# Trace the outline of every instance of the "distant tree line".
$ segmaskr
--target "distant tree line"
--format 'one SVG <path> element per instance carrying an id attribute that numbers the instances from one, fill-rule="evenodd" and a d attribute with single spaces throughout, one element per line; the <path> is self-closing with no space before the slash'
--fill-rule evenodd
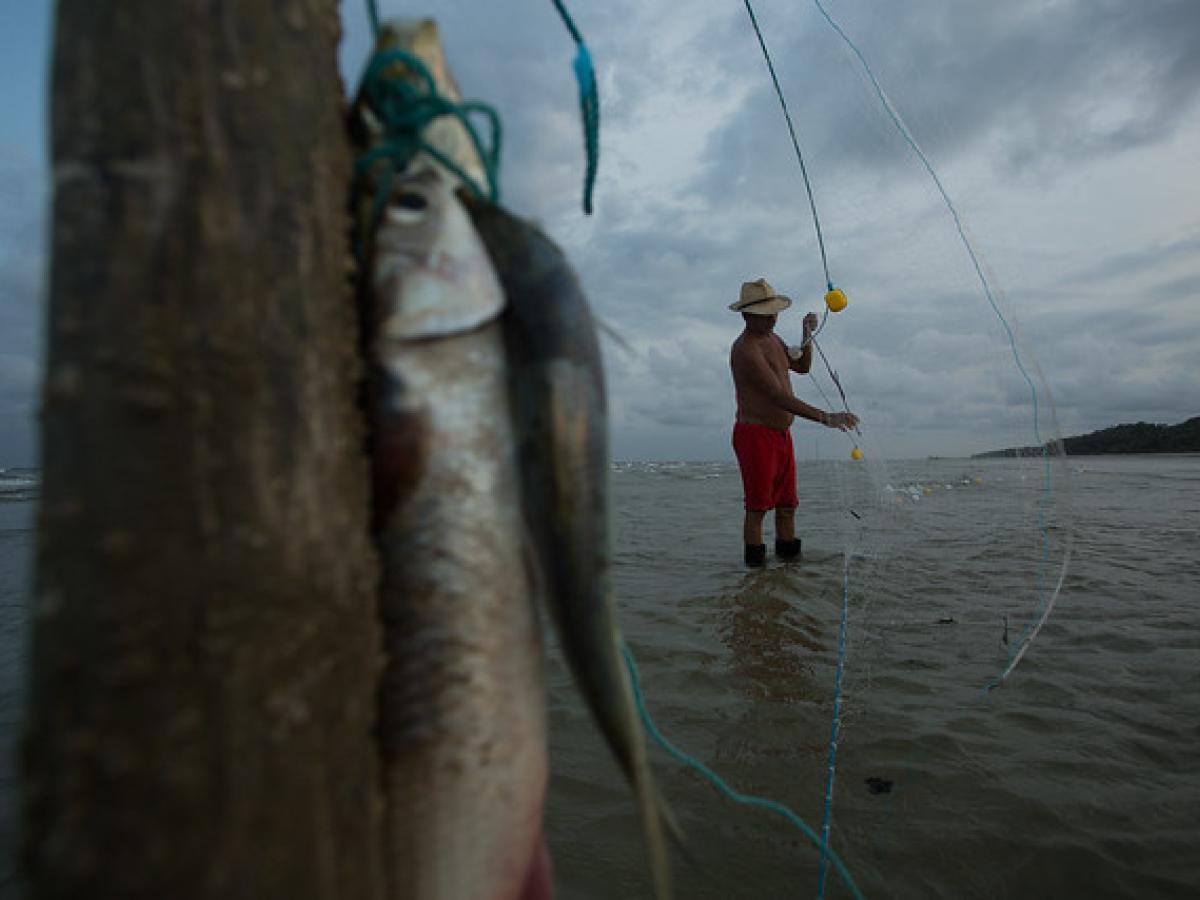
<path id="1" fill-rule="evenodd" d="M 1200 452 L 1200 415 L 1177 425 L 1167 425 L 1142 422 L 1118 425 L 1084 435 L 1065 438 L 1062 442 L 1062 451 L 1067 455 L 1081 455 L 1115 453 L 1190 452 Z M 1010 457 L 1040 455 L 1043 449 L 1035 445 L 980 453 L 974 457 Z M 1060 453 L 1056 445 L 1046 444 L 1052 453 Z"/>

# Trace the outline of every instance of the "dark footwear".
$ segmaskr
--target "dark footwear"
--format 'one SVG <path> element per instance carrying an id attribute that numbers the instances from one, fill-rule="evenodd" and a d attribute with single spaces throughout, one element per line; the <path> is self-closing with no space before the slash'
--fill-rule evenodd
<path id="1" fill-rule="evenodd" d="M 783 559 L 792 559 L 799 558 L 801 554 L 801 539 L 795 538 L 791 540 L 784 540 L 776 539 L 775 544 L 775 552 L 777 556 Z"/>
<path id="2" fill-rule="evenodd" d="M 745 548 L 745 565 L 752 567 L 761 567 L 765 565 L 766 544 L 751 545 L 746 543 Z"/>

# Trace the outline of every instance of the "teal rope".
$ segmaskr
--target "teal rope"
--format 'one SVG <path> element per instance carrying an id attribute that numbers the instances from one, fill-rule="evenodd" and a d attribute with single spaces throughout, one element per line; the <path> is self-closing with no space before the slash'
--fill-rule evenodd
<path id="1" fill-rule="evenodd" d="M 828 290 L 833 290 L 834 286 L 830 275 L 823 235 L 816 206 L 813 192 L 794 126 L 768 50 L 753 9 L 749 0 L 743 0 L 763 54 L 782 109 L 801 172 L 811 211 L 826 282 Z"/>
<path id="2" fill-rule="evenodd" d="M 930 176 L 953 219 L 960 241 L 968 255 L 988 303 L 1005 331 L 1014 361 L 1030 392 L 1031 398 L 1034 436 L 1044 461 L 1044 488 L 1038 511 L 1038 524 L 1043 540 L 1043 552 L 1038 574 L 1038 590 L 1041 597 L 1041 615 L 1027 625 L 1020 640 L 1016 642 L 1003 671 L 984 687 L 984 692 L 989 691 L 1003 683 L 1027 650 L 1027 643 L 1032 641 L 1050 614 L 1063 581 L 1061 576 L 1053 593 L 1046 590 L 1046 570 L 1048 566 L 1050 538 L 1046 518 L 1052 490 L 1052 474 L 1049 450 L 1040 433 L 1038 391 L 1021 358 L 1012 329 L 999 307 L 956 207 L 931 163 L 891 103 L 862 52 L 824 7 L 820 0 L 812 0 L 828 24 L 846 44 L 860 63 L 885 111 L 900 134 L 918 158 Z"/>
<path id="3" fill-rule="evenodd" d="M 448 168 L 477 194 L 498 203 L 499 193 L 497 176 L 500 146 L 500 126 L 498 117 L 492 108 L 480 103 L 456 104 L 438 96 L 432 88 L 432 79 L 428 79 L 431 85 L 427 102 L 420 102 L 403 88 L 408 82 L 399 81 L 398 97 L 388 105 L 391 111 L 402 110 L 402 114 L 394 120 L 382 114 L 381 119 L 395 128 L 385 146 L 374 150 L 359 161 L 359 172 L 381 157 L 390 157 L 396 170 L 402 170 L 417 152 L 424 151 Z M 590 53 L 580 33 L 561 0 L 552 0 L 577 46 L 573 67 L 579 90 L 586 159 L 583 204 L 585 215 L 593 213 L 593 196 L 599 161 L 599 106 L 598 89 Z M 433 117 L 446 114 L 454 115 L 462 122 L 484 162 L 488 184 L 487 193 L 436 149 L 419 139 L 420 132 Z M 492 150 L 485 152 L 476 132 L 465 116 L 472 112 L 483 112 L 492 125 Z M 378 39 L 381 27 L 377 0 L 366 0 L 368 15 L 374 36 Z M 422 73 L 425 68 L 416 61 Z"/>
<path id="4" fill-rule="evenodd" d="M 653 722 L 645 705 L 636 665 L 629 647 L 623 642 L 621 648 L 626 664 L 638 712 L 646 730 L 658 745 L 680 763 L 692 769 L 707 779 L 722 795 L 739 804 L 770 810 L 783 816 L 831 860 L 846 887 L 857 900 L 862 900 L 863 896 L 840 857 L 831 850 L 801 818 L 781 803 L 735 791 L 713 771 L 697 759 L 678 749 L 665 738 Z"/>
<path id="5" fill-rule="evenodd" d="M 391 171 L 403 171 L 420 152 L 427 153 L 458 177 L 475 193 L 494 202 L 499 200 L 498 174 L 501 143 L 501 123 L 494 109 L 486 104 L 474 101 L 456 102 L 438 94 L 433 76 L 419 58 L 406 51 L 394 49 L 376 53 L 371 59 L 363 76 L 360 91 L 366 105 L 379 120 L 384 129 L 382 140 L 358 159 L 355 170 L 359 176 L 366 174 L 379 160 L 388 160 Z M 430 122 L 442 116 L 452 116 L 463 125 L 483 165 L 487 182 L 486 187 L 479 185 L 457 164 L 421 136 Z M 469 118 L 471 114 L 482 114 L 490 127 L 490 143 L 485 146 Z M 389 71 L 399 62 L 419 78 L 418 85 Z"/>
<path id="6" fill-rule="evenodd" d="M 844 556 L 842 601 L 835 680 L 835 690 L 827 768 L 827 774 L 821 834 L 821 846 L 822 852 L 818 876 L 817 900 L 821 900 L 824 896 L 830 831 L 837 751 L 839 738 L 843 675 L 845 667 L 846 645 L 849 598 L 849 555 Z"/>
<path id="7" fill-rule="evenodd" d="M 573 63 L 573 68 L 579 88 L 581 118 L 583 125 L 586 161 L 583 206 L 585 214 L 590 215 L 593 211 L 592 199 L 599 161 L 599 102 L 597 85 L 593 66 L 589 51 L 580 33 L 561 0 L 553 0 L 554 4 L 577 47 L 577 54 Z"/>

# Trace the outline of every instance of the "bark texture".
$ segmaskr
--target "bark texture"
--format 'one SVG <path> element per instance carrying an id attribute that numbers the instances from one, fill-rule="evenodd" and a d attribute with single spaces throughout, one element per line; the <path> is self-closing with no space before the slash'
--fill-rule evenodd
<path id="1" fill-rule="evenodd" d="M 60 0 L 54 49 L 52 139 L 55 184 L 48 359 L 43 412 L 44 479 L 26 768 L 25 882 L 30 898 L 370 898 L 380 896 L 379 803 L 373 730 L 380 657 L 375 601 L 377 566 L 369 538 L 368 485 L 357 399 L 357 322 L 350 289 L 345 200 L 350 167 L 335 58 L 339 29 L 336 0 Z"/>

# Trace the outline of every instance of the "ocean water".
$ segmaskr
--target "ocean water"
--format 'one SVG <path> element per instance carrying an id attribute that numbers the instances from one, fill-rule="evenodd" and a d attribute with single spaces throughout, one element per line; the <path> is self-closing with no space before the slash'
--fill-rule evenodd
<path id="1" fill-rule="evenodd" d="M 849 628 L 830 841 L 867 897 L 1192 897 L 1200 895 L 1200 475 L 1200 456 L 1071 457 L 1055 473 L 1049 498 L 1036 460 L 933 460 L 858 470 L 849 462 L 800 463 L 802 561 L 748 573 L 740 564 L 740 481 L 735 465 L 632 465 L 615 471 L 618 594 L 628 641 L 638 659 L 648 708 L 667 738 L 717 771 L 736 790 L 781 801 L 819 831 L 823 813 L 846 553 L 849 549 Z M 553 777 L 548 808 L 549 835 L 564 898 L 648 897 L 643 850 L 628 794 L 576 700 L 566 671 L 556 661 L 551 671 Z M 731 804 L 696 775 L 655 750 L 655 770 L 696 862 L 676 865 L 680 897 L 768 898 L 817 896 L 819 854 L 782 816 Z M 998 690 L 981 691 L 1008 660 L 1026 622 L 1037 612 L 1040 579 L 1051 587 L 1070 532 L 1074 553 L 1053 615 L 1013 674 Z M 825 896 L 850 895 L 830 872 Z M 855 483 L 873 478 L 879 504 Z M 888 793 L 873 793 L 867 778 L 891 783 Z M 1046 536 L 1037 523 L 1040 503 L 1046 504 Z M 845 515 L 850 500 L 860 518 Z"/>
<path id="2" fill-rule="evenodd" d="M 732 464 L 619 464 L 614 467 L 616 586 L 624 631 L 640 667 L 647 707 L 667 739 L 710 766 L 736 790 L 779 800 L 819 830 L 824 812 L 840 620 L 845 599 L 847 628 L 839 739 L 831 806 L 831 843 L 867 897 L 1191 897 L 1200 890 L 1200 517 L 1200 456 L 1071 457 L 1055 468 L 1048 492 L 1037 460 L 933 460 L 892 464 L 800 463 L 802 561 L 749 572 L 741 564 L 741 486 Z M 548 663 L 552 769 L 546 824 L 561 898 L 638 898 L 650 896 L 644 850 L 632 800 L 552 645 Z M 677 896 L 691 898 L 817 897 L 819 853 L 777 813 L 736 806 L 656 747 L 650 754 L 661 788 L 685 835 L 690 861 L 676 858 Z M 11 869 L 16 823 L 15 739 L 22 713 L 30 555 L 37 489 L 29 473 L 0 473 L 0 875 Z M 1069 545 L 1072 558 L 1053 615 L 1011 678 L 989 694 L 981 690 L 1005 665 L 1054 584 Z M 828 873 L 825 896 L 849 896 L 835 872 Z"/>

